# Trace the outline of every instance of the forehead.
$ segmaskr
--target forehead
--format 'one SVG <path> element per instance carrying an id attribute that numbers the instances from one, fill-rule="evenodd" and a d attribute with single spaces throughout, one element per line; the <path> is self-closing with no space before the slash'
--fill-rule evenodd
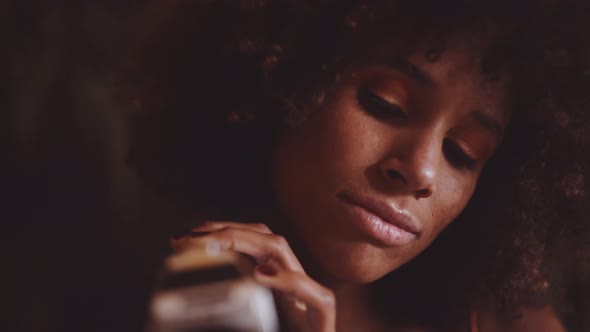
<path id="1" fill-rule="evenodd" d="M 456 104 L 457 108 L 468 110 L 475 110 L 489 114 L 504 124 L 506 124 L 510 115 L 509 90 L 510 77 L 507 71 L 499 69 L 495 72 L 484 72 L 482 62 L 485 55 L 485 46 L 470 43 L 456 43 L 443 51 L 433 60 L 428 50 L 420 49 L 406 57 L 407 63 L 428 78 L 432 89 L 441 96 L 452 99 Z"/>
<path id="2" fill-rule="evenodd" d="M 365 45 L 364 50 L 358 51 L 356 56 L 369 61 L 388 62 L 392 59 L 401 58 L 409 61 L 428 71 L 437 81 L 446 81 L 460 80 L 464 81 L 469 78 L 480 87 L 490 91 L 494 90 L 499 91 L 507 88 L 509 74 L 501 68 L 489 73 L 483 71 L 484 61 L 489 61 L 491 46 L 495 38 L 493 33 L 469 33 L 465 33 L 449 36 L 442 40 L 437 40 L 432 37 L 426 37 L 419 41 L 406 45 L 404 41 L 395 38 L 383 39 Z"/>
<path id="3" fill-rule="evenodd" d="M 405 57 L 411 62 L 422 68 L 430 74 L 435 81 L 464 81 L 469 80 L 473 83 L 472 86 L 484 89 L 499 91 L 506 88 L 506 84 L 508 81 L 508 73 L 501 68 L 491 72 L 484 72 L 483 67 L 484 58 L 487 56 L 486 49 L 475 47 L 471 45 L 459 44 L 443 50 L 433 59 L 429 53 L 430 50 L 420 49 Z"/>

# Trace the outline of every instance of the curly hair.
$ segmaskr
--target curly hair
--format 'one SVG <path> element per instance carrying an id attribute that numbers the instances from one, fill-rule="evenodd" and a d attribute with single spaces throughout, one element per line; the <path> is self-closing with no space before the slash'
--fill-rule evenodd
<path id="1" fill-rule="evenodd" d="M 500 148 L 489 162 L 466 209 L 421 256 L 373 284 L 376 309 L 388 314 L 394 312 L 407 319 L 430 320 L 431 325 L 439 325 L 468 306 L 480 302 L 491 302 L 498 310 L 508 313 L 518 306 L 562 300 L 565 286 L 573 273 L 588 279 L 588 228 L 584 207 L 590 128 L 588 121 L 589 90 L 588 45 L 590 27 L 584 24 L 590 7 L 574 1 L 505 2 L 483 1 L 284 1 L 246 0 L 235 1 L 169 1 L 155 12 L 150 30 L 134 52 L 127 71 L 133 108 L 133 142 L 129 157 L 143 179 L 187 210 L 205 218 L 230 218 L 247 220 L 274 203 L 268 174 L 270 155 L 281 127 L 296 126 L 323 103 L 323 98 L 338 81 L 342 69 L 353 63 L 372 61 L 366 50 L 394 39 L 404 55 L 427 46 L 424 57 L 436 63 L 455 36 L 465 40 L 489 40 L 480 68 L 489 80 L 496 80 L 500 71 L 510 72 L 513 118 Z"/>

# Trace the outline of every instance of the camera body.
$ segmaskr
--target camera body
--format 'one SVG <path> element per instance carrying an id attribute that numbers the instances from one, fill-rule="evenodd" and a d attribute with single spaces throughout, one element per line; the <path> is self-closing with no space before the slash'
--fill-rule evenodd
<path id="1" fill-rule="evenodd" d="M 149 306 L 149 314 L 147 332 L 231 331 L 236 332 L 278 332 L 278 318 L 271 290 L 258 284 L 251 276 L 253 265 L 249 257 L 234 251 L 204 246 L 196 246 L 167 257 L 160 275 Z"/>

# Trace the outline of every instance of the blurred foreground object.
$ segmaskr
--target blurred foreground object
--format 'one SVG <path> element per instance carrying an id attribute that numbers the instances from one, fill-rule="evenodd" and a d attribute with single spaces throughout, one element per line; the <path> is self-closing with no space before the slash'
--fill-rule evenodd
<path id="1" fill-rule="evenodd" d="M 166 260 L 150 304 L 147 332 L 229 331 L 240 332 L 278 332 L 278 319 L 271 290 L 258 284 L 250 277 L 253 267 L 248 257 L 232 251 L 221 249 L 217 246 L 206 245 L 201 247 L 192 247 L 170 256 Z"/>

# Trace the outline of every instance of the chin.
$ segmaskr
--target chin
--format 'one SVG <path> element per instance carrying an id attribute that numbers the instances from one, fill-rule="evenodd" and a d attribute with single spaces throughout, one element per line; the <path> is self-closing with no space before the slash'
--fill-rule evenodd
<path id="1" fill-rule="evenodd" d="M 367 243 L 342 244 L 336 243 L 332 244 L 325 241 L 321 247 L 317 248 L 311 248 L 311 254 L 316 263 L 320 267 L 322 274 L 326 275 L 331 279 L 341 282 L 363 284 L 371 283 L 384 276 L 402 265 L 405 260 L 402 256 L 395 255 L 392 257 L 391 253 Z"/>

